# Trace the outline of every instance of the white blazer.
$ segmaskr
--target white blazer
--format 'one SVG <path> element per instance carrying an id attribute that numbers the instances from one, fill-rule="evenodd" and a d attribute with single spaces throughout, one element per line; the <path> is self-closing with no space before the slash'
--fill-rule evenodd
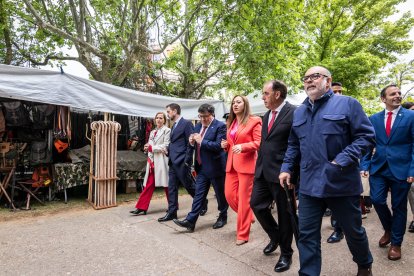
<path id="1" fill-rule="evenodd" d="M 168 187 L 168 173 L 169 175 L 168 156 L 163 152 L 167 152 L 170 141 L 170 134 L 171 130 L 164 125 L 158 131 L 155 129 L 151 131 L 148 142 L 152 147 L 152 152 L 148 152 L 148 158 L 154 163 L 155 183 L 155 187 Z M 150 165 L 147 161 L 146 172 L 143 184 L 146 185 L 148 178 Z"/>

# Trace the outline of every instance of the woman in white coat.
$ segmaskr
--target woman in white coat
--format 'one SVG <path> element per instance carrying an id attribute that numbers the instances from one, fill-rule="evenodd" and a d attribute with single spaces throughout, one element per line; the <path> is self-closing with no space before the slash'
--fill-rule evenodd
<path id="1" fill-rule="evenodd" d="M 170 141 L 170 134 L 171 130 L 165 126 L 166 120 L 166 115 L 162 112 L 158 112 L 155 117 L 155 129 L 151 131 L 149 138 L 148 143 L 144 145 L 144 149 L 148 154 L 146 172 L 143 182 L 145 186 L 136 204 L 136 210 L 131 211 L 132 214 L 137 215 L 146 215 L 155 187 L 164 187 L 168 202 L 168 156 L 166 155 Z"/>

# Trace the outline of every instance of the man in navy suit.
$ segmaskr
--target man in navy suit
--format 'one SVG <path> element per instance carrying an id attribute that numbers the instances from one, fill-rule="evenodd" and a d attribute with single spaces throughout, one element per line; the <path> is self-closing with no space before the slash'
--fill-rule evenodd
<path id="1" fill-rule="evenodd" d="M 385 106 L 385 110 L 371 116 L 370 119 L 375 129 L 376 135 L 376 146 L 374 154 L 370 153 L 364 157 L 361 163 L 361 175 L 366 178 L 369 170 L 370 191 L 372 201 L 385 232 L 379 241 L 379 247 L 385 247 L 391 243 L 388 253 L 388 259 L 393 260 L 397 260 L 401 258 L 401 246 L 403 239 L 407 218 L 407 197 L 411 184 L 414 180 L 414 112 L 400 107 L 402 99 L 400 89 L 395 85 L 387 85 L 381 92 L 381 99 Z M 388 208 L 387 201 L 388 190 L 391 190 L 391 197 L 392 211 Z"/>
<path id="2" fill-rule="evenodd" d="M 196 184 L 196 190 L 192 205 L 192 209 L 184 220 L 173 219 L 176 224 L 189 230 L 194 231 L 195 225 L 202 209 L 205 204 L 207 195 L 212 182 L 218 204 L 219 216 L 216 222 L 213 226 L 213 230 L 223 227 L 227 222 L 227 216 L 228 204 L 225 197 L 224 190 L 225 171 L 226 159 L 225 153 L 221 147 L 221 140 L 226 139 L 226 125 L 214 118 L 214 106 L 207 104 L 203 104 L 198 109 L 200 121 L 195 127 L 195 133 L 189 137 L 189 145 L 191 152 L 195 152 L 195 169 L 197 173 Z"/>
<path id="3" fill-rule="evenodd" d="M 194 197 L 195 191 L 194 183 L 191 176 L 192 156 L 188 152 L 187 148 L 190 136 L 194 131 L 193 125 L 190 121 L 186 120 L 180 116 L 181 112 L 181 108 L 178 104 L 172 103 L 166 106 L 167 117 L 174 122 L 171 131 L 170 138 L 170 142 L 168 150 L 169 156 L 169 177 L 168 190 L 169 194 L 168 201 L 168 210 L 165 216 L 158 219 L 159 222 L 168 221 L 177 218 L 178 202 L 178 191 L 179 183 L 181 182 L 191 196 Z"/>

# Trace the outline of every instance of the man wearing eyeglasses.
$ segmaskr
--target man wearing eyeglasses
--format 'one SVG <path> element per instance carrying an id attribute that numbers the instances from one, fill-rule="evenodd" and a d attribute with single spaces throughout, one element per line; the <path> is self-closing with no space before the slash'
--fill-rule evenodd
<path id="1" fill-rule="evenodd" d="M 209 104 L 203 104 L 198 109 L 200 121 L 195 127 L 195 133 L 189 137 L 189 150 L 195 153 L 195 169 L 197 173 L 195 194 L 192 205 L 192 209 L 184 220 L 173 219 L 174 223 L 192 232 L 195 228 L 196 223 L 201 212 L 207 201 L 206 199 L 210 186 L 212 182 L 218 204 L 219 216 L 212 229 L 217 229 L 223 227 L 227 222 L 227 216 L 228 204 L 225 197 L 224 190 L 225 170 L 226 160 L 225 153 L 221 147 L 221 141 L 226 138 L 226 125 L 214 118 L 214 107 Z"/>
<path id="2" fill-rule="evenodd" d="M 347 96 L 335 97 L 331 88 L 332 77 L 330 72 L 324 67 L 317 66 L 309 69 L 303 78 L 304 88 L 308 96 L 302 105 L 297 108 L 295 112 L 287 149 L 279 177 L 281 185 L 285 182 L 290 186 L 291 174 L 295 165 L 300 164 L 299 211 L 299 239 L 298 244 L 300 264 L 299 275 L 320 275 L 321 269 L 321 235 L 320 231 L 323 213 L 329 207 L 335 215 L 345 234 L 346 240 L 354 261 L 358 266 L 358 275 L 372 275 L 371 268 L 373 260 L 369 247 L 367 236 L 365 230 L 362 226 L 361 211 L 359 207 L 362 188 L 361 180 L 359 174 L 359 160 L 362 156 L 373 148 L 375 134 L 371 123 L 356 100 Z"/>

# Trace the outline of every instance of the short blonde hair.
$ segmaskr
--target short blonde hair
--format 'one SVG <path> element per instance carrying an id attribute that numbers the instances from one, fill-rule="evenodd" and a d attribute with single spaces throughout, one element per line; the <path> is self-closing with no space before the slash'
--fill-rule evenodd
<path id="1" fill-rule="evenodd" d="M 154 123 L 156 118 L 159 114 L 162 114 L 163 116 L 164 122 L 164 126 L 166 124 L 167 120 L 167 118 L 164 112 L 157 112 L 154 118 Z"/>

